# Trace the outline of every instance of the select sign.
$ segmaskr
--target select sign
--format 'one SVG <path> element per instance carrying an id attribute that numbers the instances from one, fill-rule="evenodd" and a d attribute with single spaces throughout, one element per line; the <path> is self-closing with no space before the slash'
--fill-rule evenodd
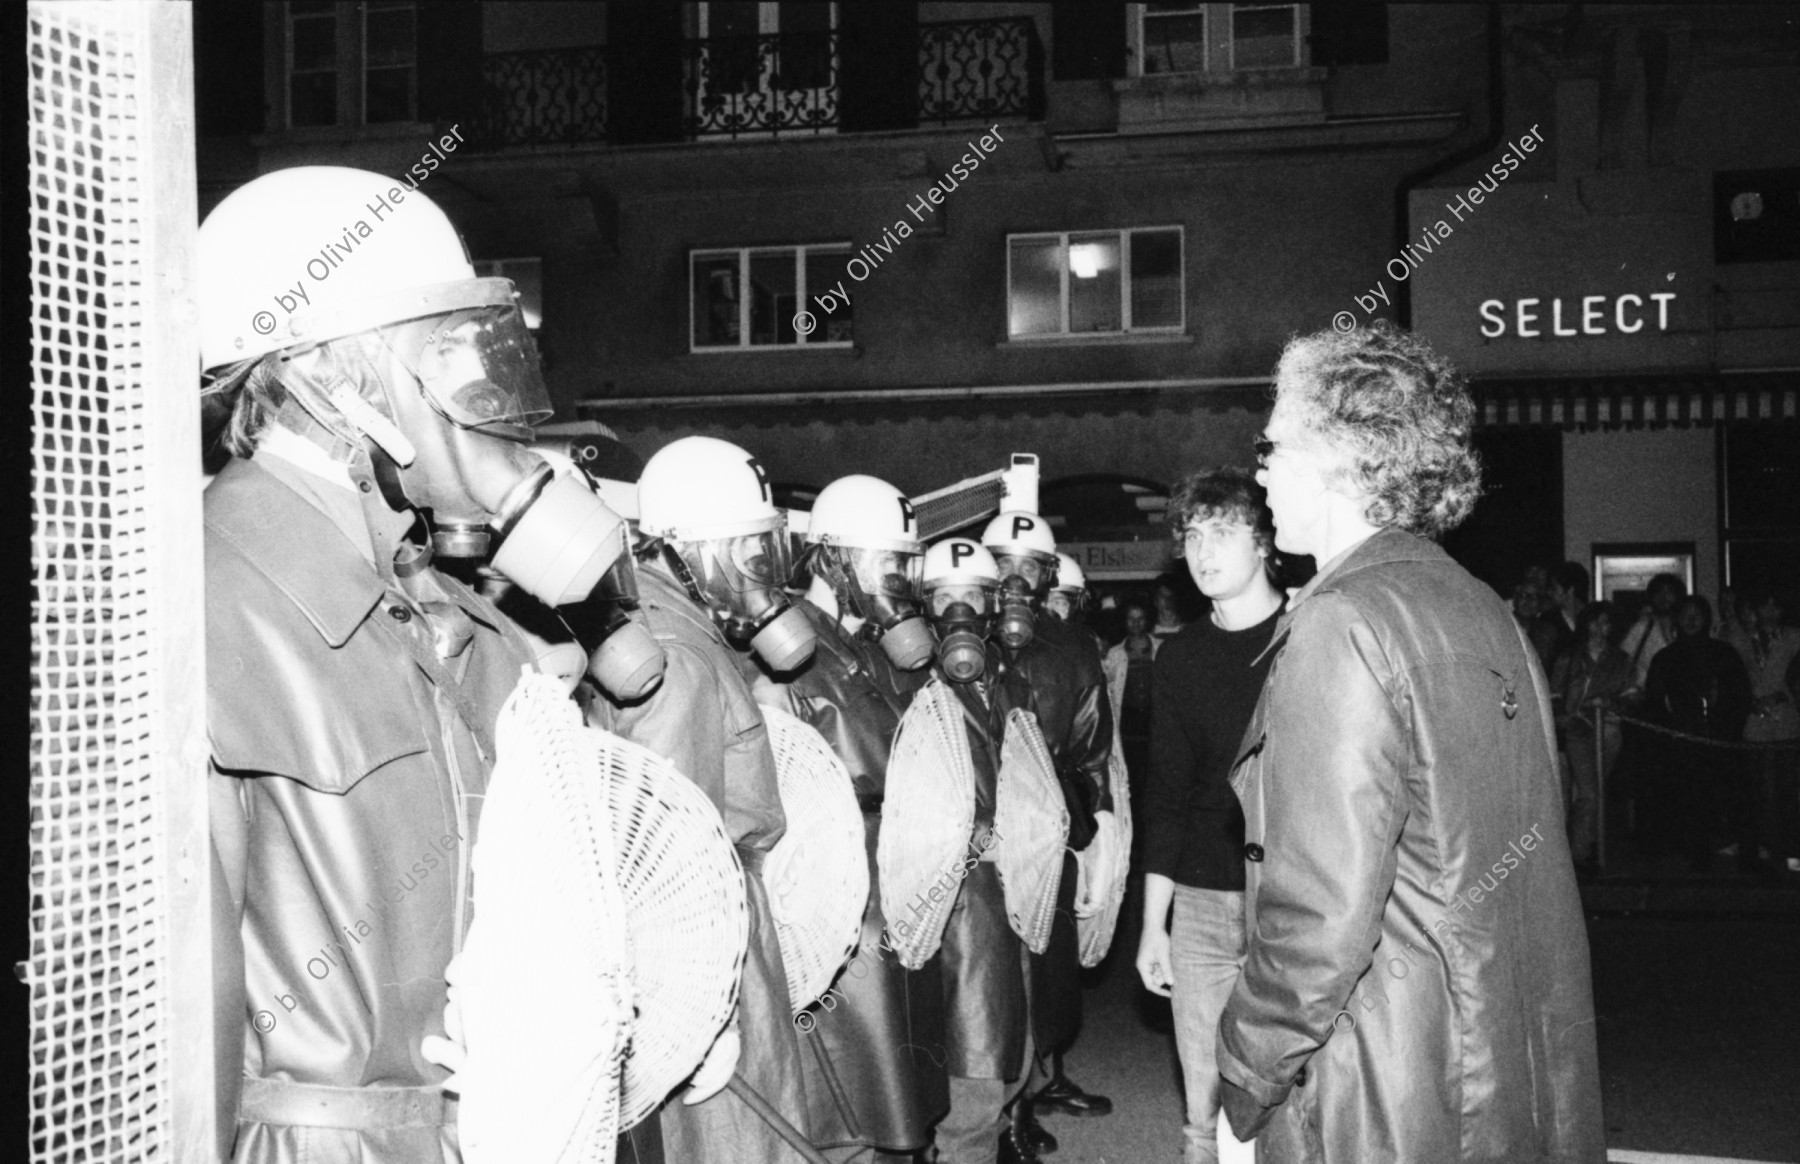
<path id="1" fill-rule="evenodd" d="M 1594 336 L 1612 334 L 1636 334 L 1651 325 L 1656 332 L 1668 332 L 1669 308 L 1677 295 L 1669 291 L 1645 296 L 1629 293 L 1616 296 L 1595 295 L 1565 299 L 1520 298 L 1509 303 L 1499 299 L 1484 300 L 1477 309 L 1482 321 L 1481 336 L 1488 338 L 1499 338 L 1511 334 L 1520 338 Z"/>

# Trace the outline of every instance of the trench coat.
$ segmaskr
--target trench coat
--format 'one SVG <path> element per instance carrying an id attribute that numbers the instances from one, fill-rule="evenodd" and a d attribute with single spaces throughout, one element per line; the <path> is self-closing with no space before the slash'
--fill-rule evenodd
<path id="1" fill-rule="evenodd" d="M 946 921 L 940 953 L 944 998 L 944 1065 L 949 1076 L 1015 1081 L 1024 1069 L 1029 1014 L 1023 943 L 1010 927 L 997 863 L 979 859 L 963 878 Z M 944 680 L 962 709 L 975 779 L 974 821 L 970 841 L 971 855 L 991 852 L 1001 735 L 1010 701 L 1005 687 L 985 677 L 967 685 Z M 995 646 L 988 648 L 989 677 L 998 663 Z"/>
<path id="2" fill-rule="evenodd" d="M 589 705 L 589 720 L 668 759 L 715 803 L 743 864 L 751 919 L 738 1003 L 741 1055 L 736 1074 L 810 1140 L 829 1135 L 837 1121 L 821 1122 L 809 1107 L 798 1035 L 791 1022 L 788 987 L 761 871 L 764 859 L 786 830 L 775 763 L 764 721 L 732 650 L 707 612 L 658 568 L 639 571 L 640 603 L 632 618 L 641 621 L 664 648 L 667 663 L 661 685 L 645 698 L 622 706 L 600 698 Z M 678 1090 L 661 1108 L 661 1127 L 667 1160 L 694 1164 L 724 1164 L 750 1160 L 787 1164 L 802 1158 L 737 1095 L 725 1089 L 697 1106 L 684 1105 Z"/>
<path id="3" fill-rule="evenodd" d="M 468 917 L 467 869 L 492 756 L 486 737 L 532 653 L 509 621 L 470 589 L 429 567 L 411 583 L 413 594 L 383 580 L 345 531 L 363 521 L 354 495 L 321 480 L 309 487 L 300 471 L 273 460 L 232 460 L 205 492 L 206 650 L 214 881 L 215 1010 L 220 1130 L 235 1161 L 400 1164 L 459 1160 L 453 1104 L 438 1087 L 448 1073 L 419 1054 L 424 1036 L 444 1034 L 445 970 Z M 406 647 L 409 638 L 431 655 L 434 631 L 451 622 L 471 637 L 431 678 Z"/>
<path id="4" fill-rule="evenodd" d="M 1070 814 L 1069 850 L 1084 850 L 1096 834 L 1096 812 L 1112 810 L 1108 765 L 1115 736 L 1111 701 L 1097 641 L 1085 630 L 1039 612 L 1034 639 L 1017 653 L 999 647 L 992 658 L 1004 703 L 1034 712 L 1043 731 Z M 1043 954 L 1031 954 L 1032 991 L 1031 1008 L 1036 1054 L 1065 1051 L 1078 1035 L 1082 1017 L 1080 942 L 1073 910 L 1079 872 L 1073 852 L 1066 852 L 1049 942 Z"/>
<path id="5" fill-rule="evenodd" d="M 818 1110 L 820 1098 L 841 1094 L 854 1117 L 853 1124 L 826 1138 L 824 1144 L 864 1143 L 901 1154 L 928 1144 L 932 1126 L 948 1107 L 948 1087 L 942 1065 L 943 1015 L 940 959 L 933 957 L 918 972 L 905 969 L 882 942 L 887 920 L 882 912 L 876 856 L 889 755 L 899 721 L 926 672 L 898 673 L 874 640 L 846 633 L 834 617 L 802 598 L 794 604 L 819 636 L 813 658 L 800 672 L 758 679 L 754 692 L 760 701 L 786 710 L 819 731 L 849 772 L 863 816 L 870 887 L 857 954 L 833 984 L 841 997 L 832 1010 L 818 1012 L 802 1039 L 815 1118 L 825 1122 L 836 1112 Z"/>
<path id="6" fill-rule="evenodd" d="M 1587 937 L 1566 839 L 1548 688 L 1537 658 L 1501 600 L 1430 541 L 1390 528 L 1351 549 L 1302 590 L 1276 627 L 1268 677 L 1232 775 L 1246 817 L 1246 961 L 1220 1020 L 1217 1044 L 1226 1110 L 1240 1136 L 1257 1131 L 1265 1162 L 1603 1161 L 1604 1155 Z"/>

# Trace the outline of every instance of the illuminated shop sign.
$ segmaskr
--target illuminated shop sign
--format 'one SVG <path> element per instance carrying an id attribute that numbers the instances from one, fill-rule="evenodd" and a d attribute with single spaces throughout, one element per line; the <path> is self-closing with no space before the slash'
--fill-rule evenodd
<path id="1" fill-rule="evenodd" d="M 1669 329 L 1670 306 L 1677 296 L 1672 291 L 1640 295 L 1632 293 L 1550 298 L 1486 299 L 1479 306 L 1481 336 L 1492 339 L 1510 335 L 1522 338 L 1567 338 L 1580 336 L 1629 335 L 1648 330 L 1665 334 Z"/>
<path id="2" fill-rule="evenodd" d="M 1172 542 L 1166 538 L 1151 541 L 1129 542 L 1074 542 L 1061 544 L 1058 548 L 1074 557 L 1089 577 L 1099 579 L 1146 579 L 1156 577 L 1169 567 L 1175 556 Z"/>

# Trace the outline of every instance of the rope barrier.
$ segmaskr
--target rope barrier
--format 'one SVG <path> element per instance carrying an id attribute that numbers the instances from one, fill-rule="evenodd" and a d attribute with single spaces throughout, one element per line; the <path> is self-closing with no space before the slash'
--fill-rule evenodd
<path id="1" fill-rule="evenodd" d="M 1634 725 L 1670 737 L 1727 749 L 1757 752 L 1800 750 L 1800 739 L 1760 742 L 1719 740 L 1675 729 L 1640 718 L 1614 711 L 1601 713 L 1613 719 Z"/>

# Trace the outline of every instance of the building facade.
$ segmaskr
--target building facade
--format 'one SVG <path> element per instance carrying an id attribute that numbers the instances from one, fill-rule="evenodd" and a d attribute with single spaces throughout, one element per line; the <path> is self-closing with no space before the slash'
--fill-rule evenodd
<path id="1" fill-rule="evenodd" d="M 1695 210 L 1663 180 L 1673 166 L 1688 192 L 1711 193 L 1711 173 L 1793 161 L 1794 118 L 1758 117 L 1728 143 L 1705 128 L 1728 112 L 1712 89 L 1710 33 L 1638 53 L 1596 48 L 1556 22 L 1634 20 L 1516 6 L 957 3 L 517 3 L 291 2 L 199 7 L 202 209 L 252 175 L 294 164 L 348 164 L 404 177 L 431 140 L 462 135 L 421 185 L 461 226 L 474 257 L 519 280 L 532 304 L 559 419 L 598 419 L 645 453 L 689 432 L 727 436 L 756 451 L 784 483 L 815 487 L 847 472 L 874 472 L 915 493 L 1001 466 L 1013 450 L 1040 453 L 1046 477 L 1164 482 L 1203 464 L 1245 464 L 1266 409 L 1269 371 L 1290 334 L 1382 316 L 1412 321 L 1466 362 L 1486 393 L 1499 488 L 1492 522 L 1459 548 L 1497 583 L 1519 552 L 1519 513 L 1552 507 L 1554 520 L 1529 526 L 1531 556 L 1575 555 L 1574 541 L 1671 541 L 1679 531 L 1615 520 L 1577 471 L 1672 438 L 1637 413 L 1594 421 L 1533 411 L 1545 378 L 1619 370 L 1720 374 L 1700 260 L 1710 240 L 1710 200 L 1683 229 L 1679 288 L 1611 274 L 1593 285 L 1557 272 L 1614 259 L 1590 221 L 1592 193 L 1648 183 L 1662 223 Z M 1535 294 L 1545 301 L 1604 293 L 1617 333 L 1635 293 L 1658 327 L 1555 346 L 1536 337 L 1468 335 L 1470 311 Z M 1588 73 L 1655 56 L 1684 77 L 1685 98 L 1657 88 L 1658 161 L 1595 141 L 1613 142 L 1620 116 Z M 1537 126 L 1501 191 L 1439 236 L 1434 208 Z M 1779 335 L 1729 357 L 1755 369 L 1800 365 Z M 1150 505 L 1139 533 L 1108 524 L 1106 541 L 1161 538 Z M 1647 243 L 1641 218 L 1614 213 L 1619 242 Z M 1590 249 L 1553 244 L 1539 220 L 1562 205 L 1558 228 Z M 1559 479 L 1545 485 L 1540 447 L 1555 432 Z M 1695 21 L 1672 7 L 1638 27 Z M 1782 58 L 1791 113 L 1794 56 L 1777 42 Z M 1599 396 L 1638 391 L 1607 380 Z"/>

